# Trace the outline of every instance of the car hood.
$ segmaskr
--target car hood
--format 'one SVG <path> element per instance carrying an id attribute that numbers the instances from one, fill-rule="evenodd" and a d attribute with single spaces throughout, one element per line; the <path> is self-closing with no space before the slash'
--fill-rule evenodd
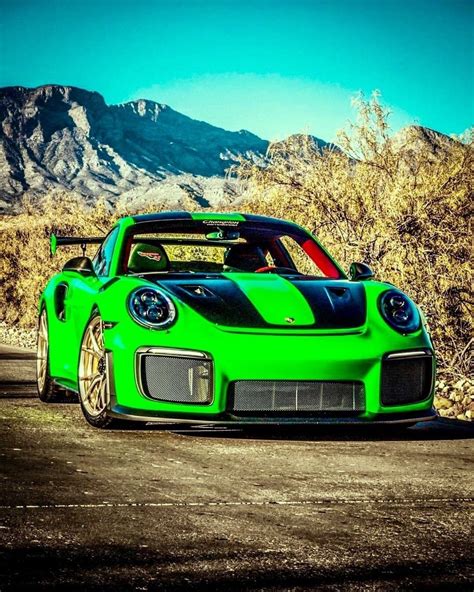
<path id="1" fill-rule="evenodd" d="M 227 327 L 252 328 L 298 328 L 333 329 L 355 328 L 364 324 L 366 316 L 366 298 L 363 284 L 343 280 L 317 279 L 304 276 L 282 276 L 275 274 L 230 273 L 207 275 L 196 274 L 184 276 L 180 274 L 158 275 L 152 278 L 147 277 L 162 287 L 196 312 L 215 324 Z"/>

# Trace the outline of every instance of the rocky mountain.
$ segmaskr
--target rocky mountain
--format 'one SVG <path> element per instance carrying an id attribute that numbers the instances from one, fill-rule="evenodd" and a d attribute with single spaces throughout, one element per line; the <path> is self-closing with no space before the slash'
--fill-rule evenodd
<path id="1" fill-rule="evenodd" d="M 41 194 L 55 187 L 72 190 L 90 199 L 102 196 L 112 201 L 127 195 L 158 195 L 173 203 L 185 194 L 205 205 L 233 190 L 232 183 L 223 179 L 225 172 L 240 153 L 260 158 L 266 153 L 269 143 L 248 131 L 230 132 L 186 116 L 165 105 L 146 100 L 139 100 L 117 105 L 107 105 L 100 94 L 73 87 L 48 85 L 32 89 L 21 87 L 7 87 L 0 90 L 0 200 L 4 209 L 18 201 L 18 197 L 25 194 Z"/>
<path id="2" fill-rule="evenodd" d="M 270 144 L 268 152 L 270 156 L 277 153 L 281 154 L 285 154 L 288 150 L 293 151 L 296 149 L 301 149 L 302 154 L 309 148 L 321 154 L 325 150 L 340 150 L 339 147 L 332 143 L 329 143 L 313 135 L 301 134 L 294 134 L 283 140 L 276 142 Z"/>
<path id="3" fill-rule="evenodd" d="M 401 129 L 391 138 L 392 146 L 396 151 L 409 157 L 418 152 L 423 148 L 428 147 L 430 153 L 434 160 L 443 158 L 448 151 L 455 145 L 460 146 L 459 140 L 453 138 L 438 131 L 418 125 L 412 125 Z"/>
<path id="4" fill-rule="evenodd" d="M 75 192 L 91 203 L 100 196 L 112 202 L 133 200 L 134 206 L 144 207 L 149 203 L 166 203 L 167 207 L 185 207 L 191 201 L 205 207 L 234 200 L 240 191 L 236 181 L 225 177 L 226 170 L 235 162 L 238 155 L 245 155 L 258 160 L 282 156 L 300 146 L 303 151 L 310 147 L 319 151 L 323 149 L 340 150 L 336 146 L 313 136 L 298 134 L 272 144 L 247 131 L 231 132 L 183 115 L 166 105 L 147 100 L 138 100 L 117 105 L 108 105 L 99 93 L 69 86 L 47 85 L 32 89 L 19 86 L 0 88 L 0 212 L 13 211 L 23 195 L 39 196 L 53 189 L 63 189 Z M 441 158 L 454 140 L 438 132 L 419 126 L 411 126 L 397 133 L 391 141 L 410 167 L 421 145 L 428 145 L 433 159 Z"/>

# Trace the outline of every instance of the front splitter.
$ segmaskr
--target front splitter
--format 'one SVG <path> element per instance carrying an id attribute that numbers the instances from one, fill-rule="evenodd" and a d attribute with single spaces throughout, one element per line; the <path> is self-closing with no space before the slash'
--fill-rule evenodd
<path id="1" fill-rule="evenodd" d="M 121 406 L 117 405 L 107 411 L 109 415 L 116 418 L 133 421 L 164 424 L 213 425 L 232 427 L 254 425 L 273 425 L 277 426 L 298 425 L 358 425 L 405 424 L 412 424 L 424 421 L 431 421 L 437 417 L 435 410 L 432 408 L 428 410 L 399 414 L 381 414 L 370 419 L 354 417 L 315 416 L 295 417 L 274 417 L 256 416 L 248 417 L 236 416 L 229 413 L 223 414 L 215 418 L 211 418 L 199 416 L 195 417 L 183 416 L 166 416 L 155 414 L 146 414 Z"/>

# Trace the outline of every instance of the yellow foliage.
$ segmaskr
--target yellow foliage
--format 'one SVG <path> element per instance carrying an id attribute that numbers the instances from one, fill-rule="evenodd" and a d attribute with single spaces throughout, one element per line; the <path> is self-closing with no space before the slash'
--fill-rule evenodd
<path id="1" fill-rule="evenodd" d="M 33 327 L 36 322 L 36 309 L 39 296 L 50 277 L 59 271 L 67 260 L 81 253 L 76 246 L 59 249 L 55 257 L 51 258 L 49 252 L 50 234 L 77 236 L 104 236 L 119 217 L 138 213 L 133 201 L 115 210 L 104 200 L 99 200 L 92 205 L 85 205 L 83 197 L 73 193 L 64 191 L 54 191 L 39 199 L 24 199 L 21 205 L 20 214 L 13 216 L 4 216 L 0 221 L 0 239 L 2 246 L 0 257 L 0 294 L 3 304 L 0 320 L 22 327 Z M 163 203 L 149 202 L 146 208 L 142 208 L 140 213 L 163 210 Z M 87 254 L 92 256 L 97 248 L 92 245 L 88 247 Z"/>
<path id="2" fill-rule="evenodd" d="M 457 141 L 413 126 L 394 136 L 389 134 L 388 115 L 375 94 L 369 101 L 360 96 L 356 101 L 359 119 L 337 138 L 340 149 L 332 147 L 321 150 L 307 136 L 295 136 L 270 148 L 270 159 L 263 165 L 243 158 L 235 171 L 248 185 L 246 201 L 239 203 L 239 209 L 294 220 L 313 231 L 328 249 L 347 269 L 352 261 L 362 261 L 372 266 L 378 279 L 393 283 L 407 293 L 423 308 L 444 370 L 468 374 L 472 351 L 472 294 L 473 267 L 471 255 L 474 170 L 472 132 Z"/>

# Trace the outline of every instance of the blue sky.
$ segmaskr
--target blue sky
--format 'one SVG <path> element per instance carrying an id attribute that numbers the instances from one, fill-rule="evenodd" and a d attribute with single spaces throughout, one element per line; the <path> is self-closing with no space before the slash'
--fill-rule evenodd
<path id="1" fill-rule="evenodd" d="M 359 89 L 367 93 L 378 88 L 394 112 L 392 124 L 395 129 L 412 121 L 449 133 L 460 133 L 474 124 L 474 0 L 295 0 L 291 1 L 203 0 L 0 0 L 0 86 L 13 85 L 35 86 L 47 83 L 69 84 L 99 91 L 110 104 L 141 97 L 163 102 L 188 115 L 230 129 L 248 129 L 268 139 L 278 139 L 292 133 L 305 132 L 330 140 L 353 114 L 349 100 Z"/>

